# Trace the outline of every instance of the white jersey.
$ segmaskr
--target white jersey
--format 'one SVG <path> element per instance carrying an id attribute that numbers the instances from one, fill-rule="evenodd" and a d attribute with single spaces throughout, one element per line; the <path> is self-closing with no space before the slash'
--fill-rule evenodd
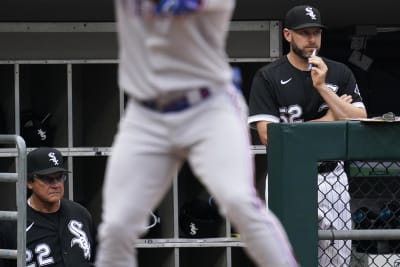
<path id="1" fill-rule="evenodd" d="M 227 60 L 225 50 L 227 30 L 234 7 L 234 0 L 208 0 L 200 11 L 191 15 L 179 16 L 166 16 L 161 18 L 146 12 L 147 5 L 152 5 L 146 0 L 117 0 L 118 23 L 120 56 L 119 84 L 128 94 L 137 99 L 150 99 L 169 91 L 197 89 L 201 87 L 218 88 L 225 88 L 232 79 L 231 69 Z M 206 80 L 208 84 L 204 84 Z"/>

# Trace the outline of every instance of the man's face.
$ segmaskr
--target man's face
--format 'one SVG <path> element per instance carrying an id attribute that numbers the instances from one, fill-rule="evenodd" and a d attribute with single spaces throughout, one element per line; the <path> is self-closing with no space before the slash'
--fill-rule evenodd
<path id="1" fill-rule="evenodd" d="M 66 179 L 66 175 L 61 172 L 54 173 L 45 175 L 34 175 L 32 180 L 28 182 L 28 189 L 32 190 L 32 194 L 35 194 L 38 199 L 44 203 L 49 204 L 58 203 L 61 198 L 63 197 L 64 193 L 64 183 Z"/>
<path id="2" fill-rule="evenodd" d="M 314 50 L 315 49 L 319 50 L 321 45 L 321 36 L 322 30 L 317 27 L 312 27 L 296 30 L 285 30 L 285 37 L 291 45 L 291 50 L 298 56 L 306 60 L 310 57 Z"/>

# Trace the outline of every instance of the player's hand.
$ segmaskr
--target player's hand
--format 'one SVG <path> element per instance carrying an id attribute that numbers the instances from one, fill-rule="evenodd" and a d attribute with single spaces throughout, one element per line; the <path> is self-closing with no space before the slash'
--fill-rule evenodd
<path id="1" fill-rule="evenodd" d="M 324 86 L 326 77 L 328 70 L 328 68 L 322 58 L 318 56 L 313 55 L 309 57 L 309 64 L 312 64 L 311 75 L 312 80 L 313 82 L 313 86 L 317 89 L 318 89 L 323 86 Z"/>
<path id="2" fill-rule="evenodd" d="M 234 84 L 235 88 L 241 91 L 242 83 L 242 77 L 240 68 L 237 66 L 233 66 L 232 69 L 232 83 Z"/>
<path id="3" fill-rule="evenodd" d="M 183 15 L 192 13 L 197 11 L 201 8 L 202 2 L 202 0 L 158 0 L 157 2 L 154 10 L 155 14 L 168 15 Z"/>
<path id="4" fill-rule="evenodd" d="M 347 103 L 351 104 L 353 100 L 351 95 L 343 94 L 344 95 L 340 96 L 340 100 L 341 99 Z"/>

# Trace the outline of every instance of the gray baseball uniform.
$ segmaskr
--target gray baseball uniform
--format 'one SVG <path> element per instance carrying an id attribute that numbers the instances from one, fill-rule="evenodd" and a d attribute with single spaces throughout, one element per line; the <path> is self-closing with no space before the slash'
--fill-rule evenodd
<path id="1" fill-rule="evenodd" d="M 225 42 L 235 0 L 209 0 L 204 2 L 200 10 L 182 16 L 174 14 L 152 14 L 153 7 L 149 1 L 129 0 L 116 0 L 120 50 L 120 60 L 119 83 L 129 96 L 126 112 L 120 123 L 107 168 L 103 196 L 103 214 L 99 232 L 99 245 L 96 267 L 137 267 L 136 253 L 132 245 L 139 236 L 145 232 L 145 227 L 150 211 L 156 207 L 170 186 L 175 173 L 185 159 L 189 161 L 193 171 L 217 201 L 221 213 L 227 216 L 241 235 L 253 260 L 260 266 L 297 266 L 285 233 L 275 216 L 264 209 L 253 186 L 253 171 L 247 124 L 247 109 L 242 95 L 232 84 L 232 72 L 225 55 Z M 174 5 L 185 1 L 170 1 Z"/>

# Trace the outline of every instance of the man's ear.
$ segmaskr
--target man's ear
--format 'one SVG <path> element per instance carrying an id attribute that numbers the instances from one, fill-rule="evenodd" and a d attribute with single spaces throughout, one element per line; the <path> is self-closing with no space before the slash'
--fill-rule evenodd
<path id="1" fill-rule="evenodd" d="M 29 180 L 27 183 L 27 188 L 31 190 L 32 190 L 33 184 L 32 186 L 33 180 Z"/>
<path id="2" fill-rule="evenodd" d="M 291 31 L 287 28 L 284 28 L 283 31 L 283 36 L 287 42 L 290 42 Z"/>

